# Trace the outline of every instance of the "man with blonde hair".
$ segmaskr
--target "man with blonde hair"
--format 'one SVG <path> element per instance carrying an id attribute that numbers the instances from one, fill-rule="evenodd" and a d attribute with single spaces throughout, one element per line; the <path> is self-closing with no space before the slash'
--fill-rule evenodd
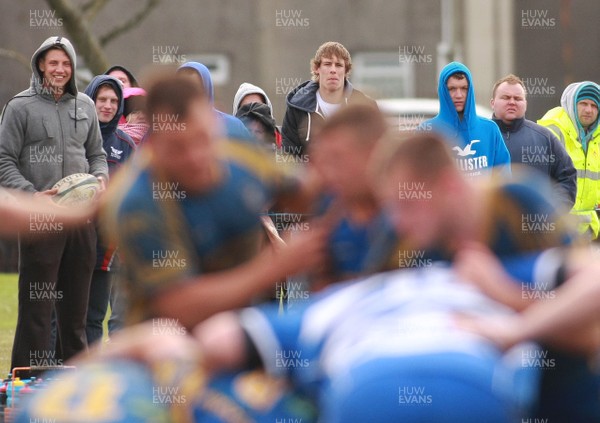
<path id="1" fill-rule="evenodd" d="M 342 106 L 353 102 L 375 102 L 353 87 L 348 78 L 352 68 L 352 63 L 350 54 L 344 46 L 337 42 L 326 42 L 319 47 L 311 61 L 311 69 L 312 79 L 301 84 L 289 93 L 286 100 L 287 106 L 282 128 L 282 135 L 283 153 L 298 157 L 302 157 L 311 140 L 315 127 L 319 125 Z"/>

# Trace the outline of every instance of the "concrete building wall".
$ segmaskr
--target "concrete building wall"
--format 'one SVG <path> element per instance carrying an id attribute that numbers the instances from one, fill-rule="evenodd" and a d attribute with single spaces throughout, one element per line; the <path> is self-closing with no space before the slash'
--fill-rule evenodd
<path id="1" fill-rule="evenodd" d="M 180 55 L 190 57 L 195 54 L 221 54 L 228 58 L 231 67 L 228 83 L 216 85 L 216 106 L 230 113 L 233 96 L 240 83 L 246 81 L 261 85 L 273 100 L 277 119 L 280 123 L 285 109 L 285 95 L 290 89 L 287 85 L 310 78 L 309 61 L 318 46 L 324 41 L 335 40 L 342 42 L 353 55 L 369 51 L 382 51 L 392 55 L 404 48 L 417 48 L 433 60 L 416 63 L 413 68 L 414 84 L 412 90 L 417 97 L 435 97 L 437 92 L 438 47 L 440 41 L 443 3 L 453 5 L 455 48 L 447 60 L 462 59 L 473 72 L 478 103 L 488 104 L 491 86 L 497 78 L 513 71 L 539 86 L 529 96 L 530 115 L 534 118 L 558 102 L 566 84 L 576 80 L 590 79 L 598 81 L 600 29 L 596 22 L 600 14 L 600 2 L 585 0 L 374 0 L 370 1 L 332 0 L 326 2 L 289 0 L 164 0 L 140 26 L 120 37 L 107 46 L 106 53 L 110 62 L 124 65 L 140 76 L 153 61 L 153 49 L 175 48 Z M 28 59 L 36 47 L 49 35 L 64 34 L 64 29 L 30 26 L 31 11 L 51 10 L 43 0 L 0 1 L 0 48 L 18 51 Z M 3 105 L 11 96 L 27 87 L 31 72 L 16 61 L 0 57 L 1 70 L 0 101 Z M 117 22 L 130 16 L 142 3 L 128 0 L 113 0 L 97 17 L 93 25 L 93 32 L 100 35 Z M 543 19 L 552 20 L 554 24 L 544 24 Z"/>
<path id="2" fill-rule="evenodd" d="M 560 98 L 563 91 L 570 82 L 589 80 L 600 83 L 600 26 L 598 22 L 600 15 L 600 2 L 585 0 L 527 0 L 518 2 L 514 7 L 515 27 L 515 72 L 524 79 L 528 88 L 528 117 L 533 120 L 539 119 L 548 110 L 560 104 Z"/>
<path id="3" fill-rule="evenodd" d="M 107 46 L 106 53 L 111 63 L 124 65 L 138 75 L 143 73 L 145 67 L 153 62 L 153 49 L 175 48 L 182 55 L 219 53 L 225 55 L 230 59 L 231 71 L 229 83 L 216 86 L 217 107 L 230 113 L 233 96 L 240 83 L 246 81 L 261 85 L 272 98 L 279 121 L 283 117 L 287 87 L 281 85 L 286 82 L 310 79 L 309 60 L 322 42 L 333 40 L 343 43 L 352 54 L 368 51 L 384 51 L 396 54 L 401 46 L 421 46 L 426 53 L 434 56 L 439 38 L 440 6 L 439 0 L 409 1 L 376 0 L 368 2 L 333 0 L 327 2 L 287 0 L 211 0 L 200 2 L 196 0 L 170 0 L 163 2 L 139 27 L 115 40 Z M 0 28 L 1 47 L 18 51 L 29 58 L 34 50 L 46 37 L 57 34 L 65 35 L 63 28 L 36 28 L 28 25 L 31 10 L 51 10 L 42 0 L 24 0 L 19 2 L 2 2 L 0 8 L 3 24 Z M 0 102 L 5 103 L 12 95 L 28 85 L 30 72 L 16 62 L 0 58 L 3 70 L 3 82 L 0 88 Z M 117 21 L 130 15 L 139 3 L 123 0 L 114 0 L 97 17 L 93 25 L 94 34 L 102 34 Z M 436 69 L 433 65 L 421 64 L 416 74 L 415 93 L 419 96 L 435 96 Z M 291 25 L 296 21 L 307 25 Z"/>

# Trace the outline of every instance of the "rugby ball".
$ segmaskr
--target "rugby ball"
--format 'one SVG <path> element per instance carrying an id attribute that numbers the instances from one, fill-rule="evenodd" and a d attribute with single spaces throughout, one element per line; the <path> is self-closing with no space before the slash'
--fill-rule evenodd
<path id="1" fill-rule="evenodd" d="M 57 193 L 52 197 L 54 202 L 62 206 L 81 205 L 91 202 L 97 195 L 101 187 L 99 180 L 94 175 L 83 173 L 77 173 L 68 176 L 58 181 L 51 189 L 57 189 Z"/>

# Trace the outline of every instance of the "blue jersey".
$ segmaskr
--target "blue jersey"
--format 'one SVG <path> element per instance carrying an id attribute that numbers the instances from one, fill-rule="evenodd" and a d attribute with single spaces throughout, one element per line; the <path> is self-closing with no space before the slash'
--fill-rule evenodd
<path id="1" fill-rule="evenodd" d="M 229 269 L 253 257 L 257 251 L 262 230 L 259 215 L 280 192 L 294 188 L 294 181 L 284 175 L 268 156 L 247 142 L 222 141 L 220 147 L 223 152 L 219 166 L 222 176 L 218 185 L 201 194 L 190 194 L 179 183 L 162 180 L 153 170 L 150 156 L 140 156 L 122 176 L 124 183 L 114 197 L 113 227 L 126 267 L 126 280 L 135 294 L 132 303 L 134 313 L 142 314 L 136 319 L 151 317 L 146 315 L 146 303 L 160 292 L 197 275 Z"/>
<path id="2" fill-rule="evenodd" d="M 315 421 L 316 410 L 307 400 L 295 394 L 284 380 L 271 377 L 259 370 L 230 374 L 223 374 L 209 381 L 198 365 L 180 360 L 164 360 L 149 367 L 133 361 L 121 359 L 117 360 L 86 363 L 69 373 L 57 372 L 53 375 L 55 379 L 25 397 L 19 407 L 16 422 L 23 423 L 48 421 L 66 423 L 149 423 L 234 423 L 242 421 L 252 423 L 295 422 L 310 423 Z"/>
<path id="3" fill-rule="evenodd" d="M 387 270 L 395 269 L 395 256 L 398 244 L 398 239 L 390 220 L 384 212 L 380 212 L 369 221 L 364 223 L 357 223 L 350 219 L 344 211 L 333 227 L 328 239 L 329 266 L 327 270 L 329 276 L 334 281 L 346 280 Z M 335 197 L 326 196 L 322 199 L 318 207 L 320 216 L 326 214 L 332 209 L 339 209 Z"/>
<path id="4" fill-rule="evenodd" d="M 278 315 L 276 307 L 246 309 L 241 315 L 242 325 L 253 341 L 265 367 L 271 374 L 288 376 L 299 389 L 315 397 L 327 421 L 399 421 L 411 411 L 398 406 L 399 401 L 420 401 L 423 395 L 445 396 L 436 400 L 433 414 L 444 414 L 444 410 L 461 409 L 460 401 L 468 401 L 471 407 L 478 397 L 497 413 L 494 421 L 508 421 L 511 372 L 499 351 L 488 341 L 459 329 L 452 318 L 456 312 L 476 316 L 511 313 L 505 307 L 492 301 L 473 288 L 460 282 L 449 269 L 435 268 L 404 270 L 376 275 L 361 281 L 334 286 L 314 300 L 294 309 L 283 318 Z M 378 397 L 388 397 L 377 413 L 388 418 L 364 420 L 364 413 L 374 411 L 371 402 Z M 341 404 L 349 404 L 351 410 L 365 408 L 365 412 L 350 417 Z M 494 377 L 505 378 L 506 385 L 491 388 Z M 460 400 L 461 385 L 471 387 L 468 395 Z M 363 382 L 372 388 L 370 392 L 362 392 Z M 480 414 L 479 420 L 466 418 L 453 421 L 482 421 Z M 413 388 L 423 391 L 416 398 Z"/>

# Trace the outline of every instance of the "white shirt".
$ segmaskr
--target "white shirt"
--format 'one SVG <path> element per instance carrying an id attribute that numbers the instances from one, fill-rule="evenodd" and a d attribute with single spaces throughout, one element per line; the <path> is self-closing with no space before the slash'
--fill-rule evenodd
<path id="1" fill-rule="evenodd" d="M 318 109 L 322 114 L 325 118 L 329 117 L 337 111 L 341 106 L 341 104 L 327 103 L 329 102 L 324 101 L 319 92 L 318 90 L 317 92 L 317 97 Z"/>

